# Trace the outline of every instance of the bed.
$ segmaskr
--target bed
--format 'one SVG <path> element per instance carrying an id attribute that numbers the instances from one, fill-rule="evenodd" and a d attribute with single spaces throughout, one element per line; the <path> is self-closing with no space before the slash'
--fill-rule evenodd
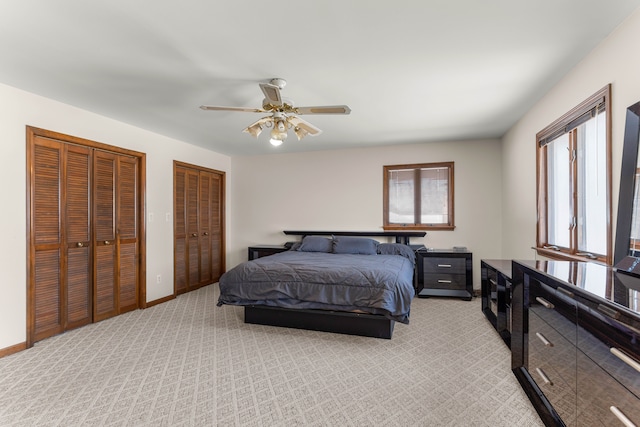
<path id="1" fill-rule="evenodd" d="M 346 236 L 322 236 L 308 235 L 287 251 L 242 263 L 222 275 L 219 282 L 220 290 L 218 307 L 226 304 L 244 306 L 246 323 L 251 323 L 326 331 L 391 339 L 395 322 L 409 324 L 410 304 L 415 294 L 414 277 L 415 253 L 409 245 L 398 243 L 381 243 L 369 238 Z"/>

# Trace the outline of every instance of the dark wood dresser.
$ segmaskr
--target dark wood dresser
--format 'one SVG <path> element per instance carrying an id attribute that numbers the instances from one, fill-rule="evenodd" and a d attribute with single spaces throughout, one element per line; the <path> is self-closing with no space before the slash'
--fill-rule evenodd
<path id="1" fill-rule="evenodd" d="M 512 318 L 513 324 L 511 336 L 512 364 L 513 371 L 544 422 L 548 426 L 627 426 L 640 425 L 640 286 L 631 287 L 620 280 L 613 268 L 593 263 L 561 261 L 514 261 L 512 267 Z"/>
<path id="2" fill-rule="evenodd" d="M 480 264 L 481 270 L 481 287 L 482 311 L 504 341 L 506 345 L 510 347 L 511 335 L 511 276 L 512 260 L 500 259 L 482 259 Z"/>

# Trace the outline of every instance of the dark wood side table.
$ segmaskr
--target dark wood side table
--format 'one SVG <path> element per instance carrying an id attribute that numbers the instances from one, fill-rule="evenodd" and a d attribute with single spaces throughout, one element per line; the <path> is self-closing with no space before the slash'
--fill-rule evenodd
<path id="1" fill-rule="evenodd" d="M 481 268 L 481 288 L 482 310 L 486 317 L 497 331 L 505 343 L 510 349 L 511 337 L 511 278 L 512 260 L 492 259 L 483 259 L 480 264 Z"/>
<path id="2" fill-rule="evenodd" d="M 251 260 L 266 256 L 272 255 L 278 253 L 283 252 L 289 249 L 285 247 L 280 245 L 257 245 L 248 247 L 248 260 Z"/>
<path id="3" fill-rule="evenodd" d="M 462 298 L 469 301 L 473 296 L 472 253 L 465 251 L 456 251 L 452 249 L 428 249 L 424 248 L 416 251 L 417 277 L 418 286 L 417 293 L 418 297 L 429 297 L 438 296 Z"/>

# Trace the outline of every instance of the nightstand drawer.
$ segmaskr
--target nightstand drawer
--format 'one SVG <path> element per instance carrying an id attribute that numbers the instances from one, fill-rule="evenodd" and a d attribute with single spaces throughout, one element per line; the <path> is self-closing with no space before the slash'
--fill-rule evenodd
<path id="1" fill-rule="evenodd" d="M 466 259 L 462 258 L 455 258 L 433 257 L 431 258 L 424 258 L 423 263 L 425 273 L 435 273 L 458 274 L 464 275 L 466 271 Z"/>
<path id="2" fill-rule="evenodd" d="M 441 273 L 439 274 L 424 274 L 424 280 L 425 286 L 430 288 L 437 289 L 465 289 L 466 285 L 466 276 L 463 274 L 447 274 Z"/>

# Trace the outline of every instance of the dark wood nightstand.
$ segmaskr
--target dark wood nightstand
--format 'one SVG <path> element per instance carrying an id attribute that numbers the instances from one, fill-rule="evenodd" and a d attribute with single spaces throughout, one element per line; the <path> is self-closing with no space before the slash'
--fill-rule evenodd
<path id="1" fill-rule="evenodd" d="M 450 249 L 425 249 L 416 250 L 417 275 L 418 289 L 417 296 L 422 297 L 430 297 L 434 296 L 455 297 L 471 300 L 473 296 L 472 253 L 464 251 L 457 251 Z"/>
<path id="2" fill-rule="evenodd" d="M 278 245 L 256 245 L 254 246 L 248 247 L 248 260 L 251 260 L 266 256 L 272 255 L 278 253 L 283 252 L 289 250 L 286 247 Z"/>

